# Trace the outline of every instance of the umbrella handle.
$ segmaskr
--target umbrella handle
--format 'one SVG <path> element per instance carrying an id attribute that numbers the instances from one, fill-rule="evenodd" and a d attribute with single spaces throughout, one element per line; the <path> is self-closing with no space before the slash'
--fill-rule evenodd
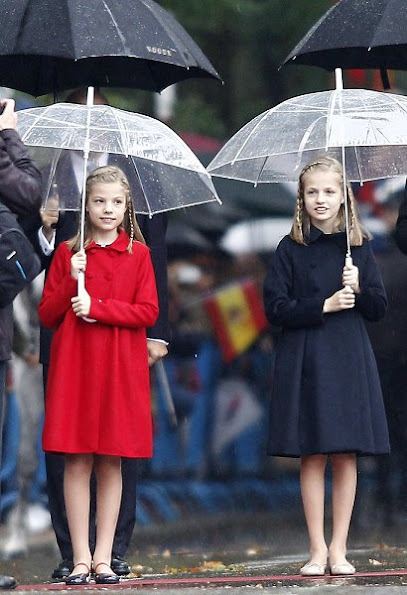
<path id="1" fill-rule="evenodd" d="M 79 298 L 84 292 L 85 290 L 85 275 L 84 271 L 79 271 L 78 274 L 78 281 L 77 294 Z"/>
<path id="2" fill-rule="evenodd" d="M 350 267 L 353 266 L 353 260 L 351 256 L 349 255 L 348 254 L 345 258 L 345 265 L 346 267 Z M 352 291 L 350 286 L 345 286 L 345 289 Z"/>
<path id="3" fill-rule="evenodd" d="M 84 271 L 79 271 L 78 274 L 78 283 L 77 296 L 80 297 L 83 293 L 85 290 L 85 275 Z M 97 321 L 96 320 L 88 317 L 86 316 L 82 316 L 83 320 L 89 323 L 93 323 Z"/>

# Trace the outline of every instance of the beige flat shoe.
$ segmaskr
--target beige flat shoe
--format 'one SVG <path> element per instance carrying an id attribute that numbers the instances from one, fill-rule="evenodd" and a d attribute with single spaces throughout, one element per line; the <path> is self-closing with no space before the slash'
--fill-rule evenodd
<path id="1" fill-rule="evenodd" d="M 311 562 L 307 562 L 300 570 L 300 574 L 303 576 L 322 576 L 325 574 L 326 570 L 326 564 L 322 565 L 315 563 Z"/>
<path id="2" fill-rule="evenodd" d="M 334 564 L 330 566 L 330 574 L 336 576 L 348 575 L 352 575 L 355 574 L 356 570 L 354 566 L 348 562 L 343 562 L 345 563 Z"/>

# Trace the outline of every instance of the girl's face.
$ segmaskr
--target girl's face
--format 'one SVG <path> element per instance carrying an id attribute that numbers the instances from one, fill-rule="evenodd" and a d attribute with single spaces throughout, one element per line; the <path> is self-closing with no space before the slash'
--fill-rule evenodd
<path id="1" fill-rule="evenodd" d="M 311 224 L 320 229 L 326 233 L 331 233 L 336 229 L 338 215 L 343 199 L 343 193 L 341 177 L 337 173 L 323 169 L 315 169 L 314 171 L 306 172 L 303 177 L 304 199 L 304 203 L 305 209 L 310 218 Z"/>
<path id="2" fill-rule="evenodd" d="M 122 222 L 127 208 L 126 193 L 120 182 L 105 183 L 100 182 L 94 184 L 89 191 L 88 195 L 86 208 L 91 226 L 95 235 L 99 237 L 113 237 L 117 236 L 117 229 Z"/>

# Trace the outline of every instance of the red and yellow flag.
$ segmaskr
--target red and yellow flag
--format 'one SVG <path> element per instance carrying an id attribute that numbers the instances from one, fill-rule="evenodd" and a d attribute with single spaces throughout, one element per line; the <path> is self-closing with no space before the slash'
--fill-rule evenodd
<path id="1" fill-rule="evenodd" d="M 213 325 L 214 330 L 221 347 L 224 359 L 227 363 L 231 361 L 250 347 L 262 331 L 267 327 L 268 323 L 264 313 L 262 301 L 255 283 L 251 279 L 229 285 L 215 292 L 204 301 Z"/>

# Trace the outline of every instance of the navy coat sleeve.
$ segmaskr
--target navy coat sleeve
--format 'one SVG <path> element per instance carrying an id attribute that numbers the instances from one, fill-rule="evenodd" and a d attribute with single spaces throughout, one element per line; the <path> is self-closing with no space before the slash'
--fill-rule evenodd
<path id="1" fill-rule="evenodd" d="M 373 322 L 379 320 L 384 317 L 387 307 L 387 299 L 384 287 L 380 273 L 372 252 L 371 246 L 369 241 L 365 241 L 362 250 L 362 258 L 360 263 L 355 262 L 359 268 L 359 283 L 361 291 L 356 296 L 355 307 L 362 315 L 366 319 Z"/>
<path id="2" fill-rule="evenodd" d="M 294 284 L 292 262 L 292 242 L 287 236 L 280 243 L 272 258 L 271 263 L 264 282 L 264 298 L 265 312 L 269 322 L 275 325 L 290 328 L 297 328 L 318 326 L 323 323 L 323 311 L 324 299 L 317 297 L 298 297 L 293 295 Z"/>

